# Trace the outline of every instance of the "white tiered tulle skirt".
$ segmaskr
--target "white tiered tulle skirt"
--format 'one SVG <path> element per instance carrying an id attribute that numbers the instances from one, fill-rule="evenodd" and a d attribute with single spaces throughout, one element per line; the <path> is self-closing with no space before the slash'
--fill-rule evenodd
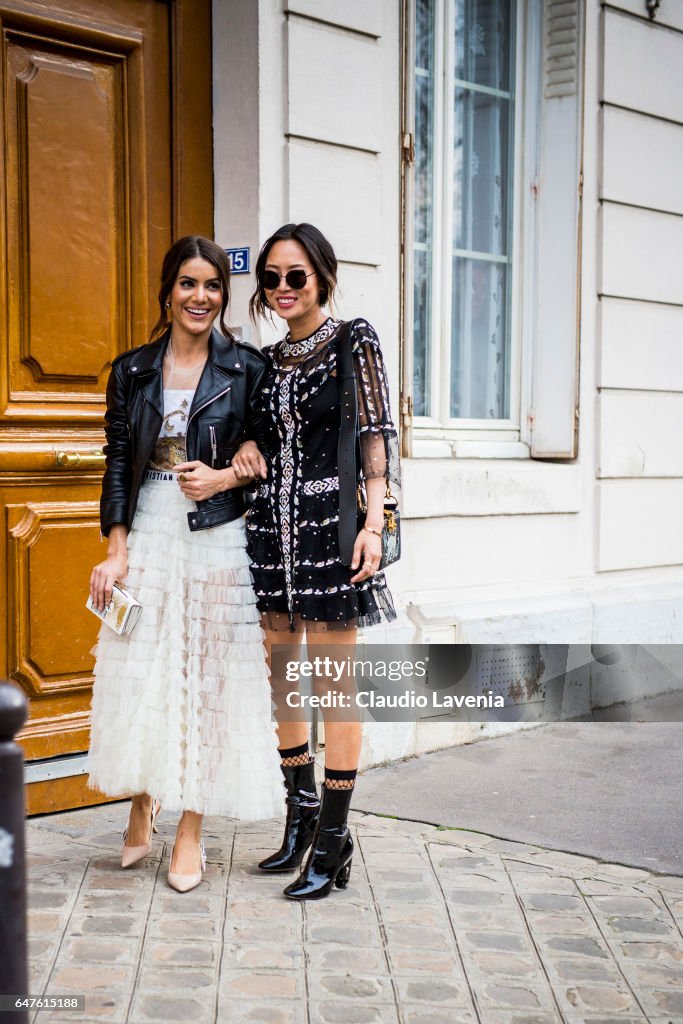
<path id="1" fill-rule="evenodd" d="M 159 799 L 164 809 L 256 820 L 278 816 L 285 810 L 267 668 L 246 550 L 245 525 L 242 519 L 208 530 L 189 532 L 186 514 L 196 506 L 182 495 L 176 480 L 143 482 L 134 524 L 128 538 L 129 568 L 127 587 L 144 608 L 130 638 L 120 637 L 103 625 L 97 642 L 89 759 L 90 786 L 110 796 L 145 792 Z"/>

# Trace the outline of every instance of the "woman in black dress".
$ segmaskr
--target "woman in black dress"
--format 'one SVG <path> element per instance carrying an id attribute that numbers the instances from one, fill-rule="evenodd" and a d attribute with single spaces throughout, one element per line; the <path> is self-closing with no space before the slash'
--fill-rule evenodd
<path id="1" fill-rule="evenodd" d="M 347 645 L 352 657 L 357 629 L 396 618 L 383 573 L 379 572 L 384 496 L 388 482 L 398 483 L 399 469 L 397 433 L 391 419 L 386 375 L 376 331 L 363 318 L 344 324 L 324 311 L 335 291 L 337 263 L 332 247 L 318 229 L 308 224 L 288 224 L 276 231 L 263 245 L 256 266 L 257 287 L 251 301 L 252 316 L 267 316 L 272 310 L 288 322 L 289 332 L 283 340 L 264 350 L 270 364 L 262 393 L 277 435 L 272 463 L 247 517 L 247 544 L 268 651 L 273 644 L 290 645 L 295 659 L 305 631 L 308 649 L 321 644 Z M 343 889 L 348 882 L 353 846 L 346 823 L 360 754 L 361 726 L 357 714 L 325 715 L 325 777 L 321 804 L 317 796 L 306 721 L 292 721 L 292 712 L 278 715 L 278 739 L 289 809 L 282 848 L 258 866 L 266 872 L 284 871 L 299 867 L 307 848 L 311 848 L 305 867 L 284 893 L 293 899 L 326 897 L 334 884 Z M 337 460 L 341 415 L 336 367 L 338 348 L 345 330 L 350 336 L 357 390 L 362 481 L 367 499 L 367 516 L 355 543 L 351 568 L 341 562 L 339 543 L 339 478 Z M 237 474 L 267 473 L 254 445 L 242 447 L 232 464 Z M 276 708 L 285 707 L 283 679 L 271 678 Z"/>

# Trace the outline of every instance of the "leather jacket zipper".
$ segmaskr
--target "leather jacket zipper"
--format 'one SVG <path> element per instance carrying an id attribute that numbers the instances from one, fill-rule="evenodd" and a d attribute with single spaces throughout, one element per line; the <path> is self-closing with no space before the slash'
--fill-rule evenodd
<path id="1" fill-rule="evenodd" d="M 188 419 L 186 427 L 186 438 L 189 434 L 189 428 L 192 421 L 201 411 L 230 391 L 232 387 L 232 380 L 229 385 L 220 392 L 213 396 L 202 405 L 193 411 Z M 215 433 L 212 436 L 212 459 L 215 459 L 216 455 L 216 448 L 214 447 Z M 215 432 L 215 428 L 212 428 Z"/>
<path id="2" fill-rule="evenodd" d="M 211 468 L 215 467 L 217 456 L 216 430 L 214 425 L 209 425 L 210 444 L 211 444 L 212 457 Z"/>

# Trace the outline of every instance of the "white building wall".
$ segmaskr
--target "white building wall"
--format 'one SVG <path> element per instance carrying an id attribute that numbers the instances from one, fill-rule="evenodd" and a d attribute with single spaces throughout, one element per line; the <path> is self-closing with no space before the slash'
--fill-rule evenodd
<path id="1" fill-rule="evenodd" d="M 307 220 L 320 228 L 333 244 L 339 261 L 340 315 L 346 318 L 363 315 L 377 328 L 389 367 L 395 402 L 398 398 L 399 318 L 399 29 L 398 6 L 390 0 L 367 3 L 338 0 L 214 0 L 214 27 L 216 174 L 216 236 L 227 245 L 251 244 L 253 262 L 262 241 L 283 223 Z M 247 323 L 247 300 L 254 278 L 234 278 L 233 319 L 237 325 Z M 277 317 L 275 326 L 258 328 L 262 340 L 280 337 L 285 327 Z"/>
<path id="2" fill-rule="evenodd" d="M 584 6 L 583 215 L 581 251 L 579 453 L 574 461 L 455 457 L 406 459 L 404 463 L 404 556 L 387 574 L 401 613 L 393 628 L 374 630 L 368 640 L 503 643 L 670 643 L 683 637 L 683 458 L 679 441 L 683 419 L 683 282 L 680 271 L 683 242 L 683 34 L 668 28 L 683 28 L 680 6 L 669 4 L 653 25 L 646 20 L 640 0 L 614 0 L 609 8 L 588 0 Z M 216 238 L 226 245 L 251 244 L 254 259 L 259 242 L 284 222 L 310 220 L 327 233 L 340 259 L 341 316 L 366 316 L 378 329 L 389 370 L 395 412 L 398 416 L 400 265 L 400 3 L 390 0 L 214 0 Z M 423 722 L 367 728 L 362 758 L 365 765 L 494 733 L 503 727 Z M 235 279 L 233 322 L 247 326 L 246 303 L 254 279 Z M 263 341 L 282 335 L 282 325 L 260 330 Z"/>
<path id="3" fill-rule="evenodd" d="M 680 527 L 683 490 L 683 278 L 681 274 L 683 251 L 683 46 L 681 5 L 664 4 L 656 21 L 649 21 L 643 7 L 630 0 L 620 0 L 601 14 L 603 50 L 600 200 L 601 257 L 598 290 L 600 297 L 600 355 L 597 380 L 598 390 L 599 442 L 596 468 L 599 506 L 598 569 L 619 570 L 683 562 L 683 532 Z"/>
<path id="4" fill-rule="evenodd" d="M 454 624 L 456 640 L 483 642 L 565 641 L 574 643 L 679 642 L 683 636 L 680 610 L 683 593 L 683 535 L 680 529 L 683 414 L 683 280 L 679 271 L 683 251 L 682 180 L 683 5 L 667 5 L 651 23 L 640 0 L 622 0 L 605 8 L 598 0 L 588 0 L 584 7 L 583 211 L 581 257 L 579 449 L 576 461 L 548 464 L 531 460 L 416 460 L 407 464 L 407 480 L 421 479 L 420 488 L 405 494 L 404 509 L 417 519 L 408 545 L 416 557 L 400 566 L 411 616 L 425 629 L 447 631 Z M 445 579 L 439 551 L 452 553 L 450 578 Z M 424 551 L 433 569 L 416 569 Z"/>
<path id="5" fill-rule="evenodd" d="M 214 95 L 213 102 L 215 240 L 224 247 L 249 247 L 253 256 L 258 252 L 259 238 L 258 212 L 260 200 L 259 98 L 260 92 L 258 5 L 248 0 L 214 0 L 212 12 L 213 64 Z M 232 280 L 231 323 L 242 328 L 243 337 L 249 338 L 247 307 L 254 280 L 251 275 L 235 275 Z"/>

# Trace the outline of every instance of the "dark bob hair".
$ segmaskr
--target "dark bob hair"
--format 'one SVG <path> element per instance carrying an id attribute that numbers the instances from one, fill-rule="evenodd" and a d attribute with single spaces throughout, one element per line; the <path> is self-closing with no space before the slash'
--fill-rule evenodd
<path id="1" fill-rule="evenodd" d="M 215 242 L 199 235 L 189 235 L 178 239 L 167 252 L 162 263 L 161 276 L 161 284 L 158 296 L 160 315 L 150 334 L 149 342 L 156 341 L 165 334 L 169 326 L 166 305 L 183 263 L 197 257 L 204 259 L 214 267 L 221 284 L 222 299 L 219 320 L 220 330 L 229 340 L 234 340 L 225 322 L 225 315 L 230 301 L 230 265 L 225 251 Z"/>
<path id="2" fill-rule="evenodd" d="M 251 319 L 255 323 L 258 316 L 265 317 L 272 314 L 263 285 L 263 275 L 268 259 L 269 253 L 274 244 L 280 241 L 294 240 L 303 247 L 317 276 L 319 287 L 319 305 L 323 306 L 332 303 L 337 289 L 337 260 L 332 246 L 322 233 L 314 226 L 308 223 L 290 223 L 281 227 L 268 238 L 261 249 L 255 266 L 256 288 L 250 300 L 249 306 Z"/>

